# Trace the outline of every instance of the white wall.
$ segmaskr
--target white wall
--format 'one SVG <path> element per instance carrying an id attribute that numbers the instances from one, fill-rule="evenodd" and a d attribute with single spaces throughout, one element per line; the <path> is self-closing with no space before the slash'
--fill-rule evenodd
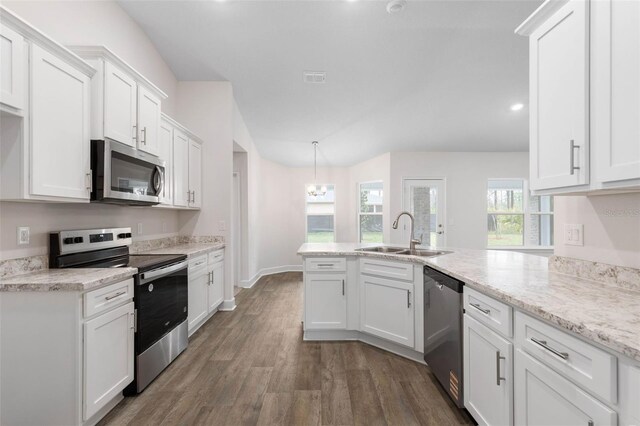
<path id="1" fill-rule="evenodd" d="M 416 178 L 446 178 L 446 246 L 453 247 L 483 249 L 487 248 L 487 215 L 486 198 L 487 178 L 521 178 L 528 179 L 528 152 L 502 152 L 484 153 L 462 152 L 391 152 L 390 192 L 390 215 L 385 216 L 384 225 L 388 229 L 396 214 L 403 210 L 402 203 L 402 179 L 407 177 Z M 402 236 L 402 230 L 391 230 L 391 243 L 408 245 Z"/>
<path id="2" fill-rule="evenodd" d="M 640 268 L 640 193 L 631 194 L 587 196 L 556 196 L 554 225 L 555 229 L 555 251 L 556 255 L 629 267 Z M 563 244 L 563 238 L 564 224 L 584 224 L 584 246 L 569 246 Z"/>
<path id="3" fill-rule="evenodd" d="M 162 110 L 171 115 L 175 113 L 177 81 L 172 72 L 143 31 L 115 2 L 103 1 L 77 2 L 69 1 L 3 1 L 2 5 L 10 9 L 61 44 L 105 45 L 112 50 L 168 94 L 169 98 L 162 103 Z M 0 260 L 48 253 L 48 232 L 58 230 L 108 226 L 131 227 L 136 231 L 137 223 L 142 223 L 142 235 L 135 235 L 136 239 L 157 238 L 167 235 L 176 235 L 179 231 L 178 212 L 151 208 L 138 208 L 82 204 L 45 204 L 0 202 Z M 16 226 L 28 226 L 32 229 L 30 245 L 18 246 L 16 239 Z"/>

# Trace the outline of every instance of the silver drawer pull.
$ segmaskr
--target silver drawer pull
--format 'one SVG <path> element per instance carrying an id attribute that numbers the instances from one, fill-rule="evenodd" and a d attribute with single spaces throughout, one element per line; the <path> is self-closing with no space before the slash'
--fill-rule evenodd
<path id="1" fill-rule="evenodd" d="M 319 264 L 316 266 L 321 267 L 332 267 L 335 265 L 333 264 Z"/>
<path id="2" fill-rule="evenodd" d="M 549 351 L 555 355 L 565 360 L 569 358 L 569 354 L 565 352 L 561 352 L 547 345 L 547 342 L 543 340 L 539 340 L 535 338 L 531 337 L 530 340 L 540 346 Z"/>
<path id="3" fill-rule="evenodd" d="M 469 303 L 471 304 L 469 305 L 475 308 L 480 311 L 486 315 L 489 315 L 491 311 L 489 309 L 485 309 L 483 308 L 478 304 Z"/>
<path id="4" fill-rule="evenodd" d="M 506 377 L 501 377 L 501 369 L 500 362 L 501 360 L 505 360 L 506 358 L 501 356 L 500 351 L 496 351 L 496 382 L 497 386 L 501 386 L 501 381 L 506 381 Z"/>
<path id="5" fill-rule="evenodd" d="M 124 291 L 120 291 L 122 292 L 117 292 L 117 293 L 111 296 L 107 296 L 106 295 L 105 300 L 111 300 L 122 295 L 126 294 L 128 292 Z"/>

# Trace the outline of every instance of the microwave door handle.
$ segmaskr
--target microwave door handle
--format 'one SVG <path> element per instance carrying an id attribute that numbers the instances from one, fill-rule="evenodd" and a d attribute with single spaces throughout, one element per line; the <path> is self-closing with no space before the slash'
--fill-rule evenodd
<path id="1" fill-rule="evenodd" d="M 156 166 L 155 168 L 155 172 L 153 180 L 154 189 L 157 195 L 159 196 L 163 189 L 164 185 L 164 175 L 163 171 L 160 166 Z"/>

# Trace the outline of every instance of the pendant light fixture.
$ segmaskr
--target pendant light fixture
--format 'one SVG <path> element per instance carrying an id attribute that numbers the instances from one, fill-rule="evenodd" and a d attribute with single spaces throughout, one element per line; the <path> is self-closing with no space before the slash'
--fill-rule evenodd
<path id="1" fill-rule="evenodd" d="M 318 142 L 313 140 L 312 144 L 314 148 L 314 183 L 308 186 L 307 190 L 309 196 L 324 196 L 327 192 L 327 187 L 323 185 L 318 191 L 317 178 L 317 148 Z"/>

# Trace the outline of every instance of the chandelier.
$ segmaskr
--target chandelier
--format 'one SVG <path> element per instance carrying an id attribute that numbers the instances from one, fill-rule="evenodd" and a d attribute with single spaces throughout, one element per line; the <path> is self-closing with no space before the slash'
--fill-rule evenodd
<path id="1" fill-rule="evenodd" d="M 307 191 L 309 196 L 324 196 L 327 192 L 327 187 L 323 185 L 319 189 L 317 183 L 317 148 L 318 142 L 313 140 L 312 144 L 314 148 L 314 184 L 308 186 Z"/>

